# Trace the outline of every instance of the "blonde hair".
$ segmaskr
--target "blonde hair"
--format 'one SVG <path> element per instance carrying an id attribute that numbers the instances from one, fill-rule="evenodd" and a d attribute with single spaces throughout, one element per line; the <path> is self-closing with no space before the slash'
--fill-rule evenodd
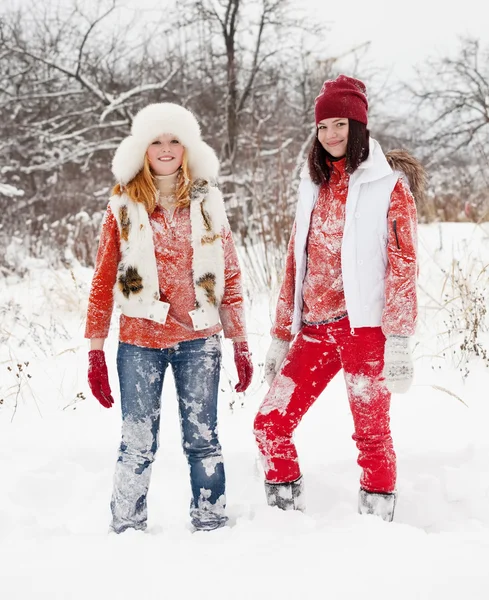
<path id="1" fill-rule="evenodd" d="M 125 192 L 133 201 L 143 203 L 149 215 L 154 212 L 156 205 L 157 190 L 153 173 L 146 153 L 144 159 L 143 168 L 136 174 L 134 178 L 125 185 L 119 183 L 114 186 L 112 190 L 113 195 L 121 195 Z M 182 159 L 182 164 L 178 172 L 175 191 L 176 205 L 180 207 L 187 207 L 190 203 L 191 174 L 188 165 L 187 152 L 185 148 Z"/>

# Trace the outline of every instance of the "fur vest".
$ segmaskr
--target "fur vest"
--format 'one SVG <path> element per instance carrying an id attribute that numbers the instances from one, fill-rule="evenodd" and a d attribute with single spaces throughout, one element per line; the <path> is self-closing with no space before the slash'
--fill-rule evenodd
<path id="1" fill-rule="evenodd" d="M 135 202 L 125 194 L 111 197 L 109 204 L 117 222 L 120 234 L 121 259 L 118 268 L 117 280 L 114 289 L 114 296 L 124 315 L 129 317 L 150 319 L 160 324 L 165 324 L 170 304 L 160 301 L 158 274 L 153 238 L 153 233 L 148 214 L 143 204 Z M 223 228 L 229 228 L 221 192 L 203 180 L 195 180 L 192 186 L 190 197 L 190 214 L 193 256 L 192 260 L 193 280 L 196 301 L 194 310 L 189 312 L 195 330 L 202 330 L 219 323 L 219 308 L 224 292 L 224 255 L 222 239 Z"/>

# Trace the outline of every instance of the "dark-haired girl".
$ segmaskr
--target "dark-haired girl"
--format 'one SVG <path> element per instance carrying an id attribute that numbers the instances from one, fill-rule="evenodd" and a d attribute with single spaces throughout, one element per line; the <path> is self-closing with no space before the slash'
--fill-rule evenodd
<path id="1" fill-rule="evenodd" d="M 414 334 L 417 314 L 416 285 L 416 207 L 413 194 L 422 193 L 423 173 L 422 166 L 405 152 L 397 151 L 385 155 L 377 142 L 369 137 L 367 126 L 368 103 L 364 83 L 341 74 L 337 79 L 325 82 L 315 103 L 317 133 L 301 176 L 297 211 L 286 260 L 285 274 L 278 301 L 271 345 L 266 358 L 265 370 L 270 389 L 255 418 L 255 434 L 265 471 L 265 486 L 268 504 L 284 509 L 304 509 L 303 481 L 292 436 L 301 419 L 336 374 L 343 369 L 355 429 L 353 437 L 359 450 L 358 463 L 361 468 L 359 499 L 359 513 L 377 515 L 388 521 L 393 519 L 396 496 L 396 460 L 389 424 L 390 393 L 407 391 L 414 375 L 408 339 Z"/>

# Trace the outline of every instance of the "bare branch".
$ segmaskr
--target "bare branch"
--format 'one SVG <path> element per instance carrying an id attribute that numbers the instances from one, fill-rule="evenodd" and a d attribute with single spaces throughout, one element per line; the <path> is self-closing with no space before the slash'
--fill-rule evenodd
<path id="1" fill-rule="evenodd" d="M 52 68 L 79 82 L 81 84 L 103 103 L 108 105 L 112 99 L 109 94 L 105 94 L 80 74 L 77 75 L 76 72 L 73 72 L 50 60 L 46 59 L 31 52 L 26 49 L 12 47 L 8 47 L 12 52 L 32 58 L 34 60 Z"/>
<path id="2" fill-rule="evenodd" d="M 161 82 L 141 85 L 121 94 L 112 100 L 110 104 L 105 108 L 100 117 L 100 122 L 103 122 L 107 116 L 109 114 L 127 102 L 132 97 L 148 91 L 152 91 L 161 89 L 165 89 L 177 73 L 179 69 L 175 68 L 168 76 L 165 80 Z"/>
<path id="3" fill-rule="evenodd" d="M 93 21 L 90 25 L 83 38 L 80 45 L 78 54 L 77 67 L 75 73 L 75 78 L 78 78 L 80 76 L 82 63 L 82 58 L 84 47 L 91 33 L 98 23 L 99 23 L 106 17 L 115 9 L 116 5 L 116 0 L 112 0 L 112 6 L 104 13 L 99 17 Z"/>

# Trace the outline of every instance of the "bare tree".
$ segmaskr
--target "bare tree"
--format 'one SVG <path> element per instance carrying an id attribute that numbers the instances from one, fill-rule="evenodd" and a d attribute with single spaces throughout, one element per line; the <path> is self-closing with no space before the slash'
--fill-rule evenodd
<path id="1" fill-rule="evenodd" d="M 456 151 L 473 144 L 486 144 L 489 140 L 489 47 L 483 48 L 478 39 L 461 39 L 461 46 L 457 56 L 428 61 L 425 67 L 419 73 L 419 85 L 409 87 L 419 101 L 419 107 L 431 118 L 430 141 Z"/>
<path id="2" fill-rule="evenodd" d="M 220 77 L 221 73 L 225 73 L 225 108 L 227 132 L 223 158 L 228 162 L 230 173 L 234 172 L 235 168 L 241 117 L 246 109 L 253 92 L 259 74 L 263 72 L 267 61 L 278 52 L 277 43 L 270 44 L 270 37 L 286 27 L 284 14 L 289 4 L 289 0 L 261 0 L 244 4 L 243 0 L 198 0 L 189 2 L 202 29 L 207 30 L 206 42 L 210 44 L 209 50 L 214 56 L 213 64 L 221 63 L 224 69 L 212 73 L 212 77 Z"/>
<path id="3" fill-rule="evenodd" d="M 418 70 L 418 79 L 415 85 L 406 86 L 414 98 L 416 119 L 413 123 L 418 147 L 425 158 L 431 175 L 430 180 L 431 214 L 440 220 L 462 220 L 466 218 L 476 221 L 487 220 L 489 216 L 488 175 L 489 157 L 489 47 L 483 47 L 479 40 L 471 38 L 462 38 L 456 56 L 428 60 L 424 66 Z"/>

